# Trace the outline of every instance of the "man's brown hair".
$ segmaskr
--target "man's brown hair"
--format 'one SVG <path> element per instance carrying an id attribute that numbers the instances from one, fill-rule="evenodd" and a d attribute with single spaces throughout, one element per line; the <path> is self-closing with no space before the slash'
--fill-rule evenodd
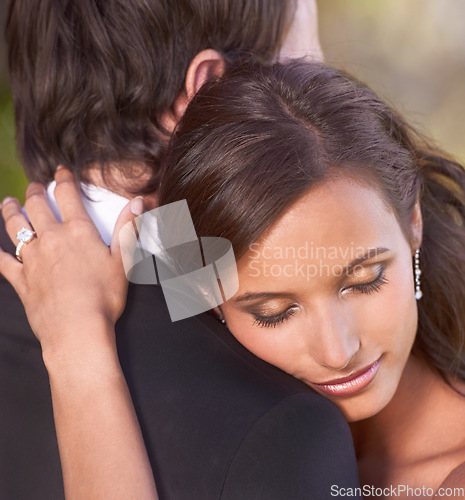
<path id="1" fill-rule="evenodd" d="M 158 168 L 167 133 L 160 124 L 160 115 L 170 108 L 182 89 L 189 64 L 198 52 L 207 48 L 215 49 L 223 55 L 227 64 L 245 56 L 252 56 L 261 61 L 270 60 L 277 53 L 295 10 L 293 0 L 12 0 L 6 30 L 10 71 L 16 118 L 18 148 L 26 173 L 31 180 L 47 183 L 52 179 L 57 165 L 62 164 L 73 170 L 78 177 L 85 177 L 86 166 L 91 163 L 100 165 L 117 164 L 121 169 L 144 164 L 152 168 L 153 176 L 146 186 L 147 193 L 155 188 L 158 177 Z"/>

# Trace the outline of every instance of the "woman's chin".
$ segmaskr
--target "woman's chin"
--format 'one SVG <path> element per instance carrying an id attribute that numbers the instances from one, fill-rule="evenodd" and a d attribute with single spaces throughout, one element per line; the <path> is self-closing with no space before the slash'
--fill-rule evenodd
<path id="1" fill-rule="evenodd" d="M 381 411 L 384 408 L 380 406 L 368 407 L 356 407 L 347 405 L 347 407 L 342 407 L 338 404 L 339 409 L 341 410 L 344 416 L 348 422 L 355 422 L 373 417 Z"/>

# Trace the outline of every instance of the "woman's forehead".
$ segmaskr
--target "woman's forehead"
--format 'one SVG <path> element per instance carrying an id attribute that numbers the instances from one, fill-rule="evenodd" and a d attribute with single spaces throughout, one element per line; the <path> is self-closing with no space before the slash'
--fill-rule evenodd
<path id="1" fill-rule="evenodd" d="M 393 213 L 386 205 L 378 190 L 365 184 L 344 176 L 336 176 L 321 182 L 313 187 L 290 207 L 265 233 L 257 243 L 260 247 L 287 247 L 293 244 L 300 246 L 328 247 L 332 246 L 350 247 L 354 246 L 363 247 L 379 246 L 384 241 L 383 247 L 394 237 L 399 237 L 401 230 Z"/>

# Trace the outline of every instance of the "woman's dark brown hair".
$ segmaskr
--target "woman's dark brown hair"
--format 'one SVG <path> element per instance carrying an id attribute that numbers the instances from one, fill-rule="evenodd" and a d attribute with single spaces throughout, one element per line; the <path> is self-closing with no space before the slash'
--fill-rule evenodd
<path id="1" fill-rule="evenodd" d="M 295 0 L 12 0 L 6 30 L 10 71 L 16 118 L 18 148 L 27 174 L 31 180 L 47 183 L 51 181 L 57 165 L 62 164 L 73 170 L 79 178 L 89 163 L 114 164 L 127 169 L 145 164 L 152 167 L 154 175 L 146 190 L 152 191 L 156 183 L 160 156 L 167 141 L 160 120 L 160 115 L 170 108 L 183 87 L 187 69 L 194 56 L 201 50 L 212 48 L 223 54 L 227 63 L 236 60 L 239 55 L 249 54 L 261 61 L 271 60 L 280 47 L 295 11 Z"/>
<path id="2" fill-rule="evenodd" d="M 419 302 L 419 326 L 414 348 L 445 379 L 452 375 L 465 380 L 465 278 L 465 172 L 462 166 L 435 150 L 389 106 L 365 86 L 346 74 L 318 63 L 294 62 L 263 67 L 242 65 L 232 69 L 223 79 L 206 84 L 191 103 L 172 140 L 160 186 L 160 205 L 186 198 L 198 236 L 224 237 L 231 241 L 237 258 L 241 257 L 280 216 L 293 203 L 313 186 L 332 174 L 343 173 L 364 181 L 376 188 L 394 212 L 408 240 L 414 245 L 408 227 L 416 201 L 420 199 L 424 228 L 421 256 L 423 297 Z"/>

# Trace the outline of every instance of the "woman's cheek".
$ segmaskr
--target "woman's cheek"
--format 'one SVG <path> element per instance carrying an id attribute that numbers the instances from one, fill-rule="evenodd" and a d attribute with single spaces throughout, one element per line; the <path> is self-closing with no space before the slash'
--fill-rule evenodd
<path id="1" fill-rule="evenodd" d="M 252 325 L 246 320 L 241 320 L 233 319 L 228 322 L 228 327 L 232 335 L 253 354 L 269 363 L 274 365 L 289 373 L 293 373 L 293 365 L 296 357 L 292 355 L 292 343 L 286 341 L 287 336 L 284 327 L 269 328 Z"/>
<path id="2" fill-rule="evenodd" d="M 361 340 L 363 345 L 371 344 L 376 338 L 380 348 L 384 346 L 387 351 L 404 349 L 406 356 L 409 351 L 415 334 L 415 327 L 417 320 L 417 313 L 412 276 L 400 266 L 388 273 L 388 282 L 376 294 L 376 299 L 364 309 L 364 319 L 360 319 L 356 322 L 364 327 Z"/>

